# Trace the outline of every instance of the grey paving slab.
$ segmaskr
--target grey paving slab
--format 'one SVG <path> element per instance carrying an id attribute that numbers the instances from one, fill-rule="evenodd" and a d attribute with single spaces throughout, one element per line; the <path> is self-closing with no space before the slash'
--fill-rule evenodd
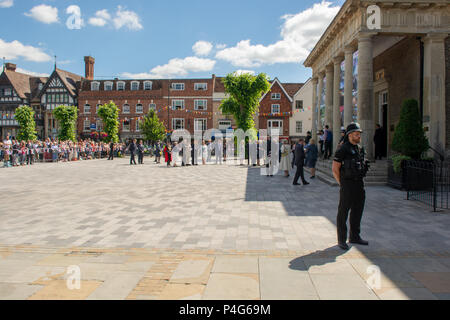
<path id="1" fill-rule="evenodd" d="M 103 284 L 98 287 L 92 294 L 90 294 L 87 300 L 125 300 L 145 274 L 144 272 L 131 273 L 129 272 L 119 272 L 115 273 L 105 280 Z"/>
<path id="2" fill-rule="evenodd" d="M 259 261 L 260 275 L 260 281 L 261 299 L 266 300 L 318 300 L 319 297 L 308 273 L 305 265 L 301 260 L 290 258 L 276 258 L 260 257 Z"/>
<path id="3" fill-rule="evenodd" d="M 0 300 L 24 300 L 28 298 L 44 287 L 40 285 L 17 284 L 10 283 L 0 283 Z"/>
<path id="4" fill-rule="evenodd" d="M 366 284 L 358 275 L 336 274 L 310 274 L 311 278 L 321 300 L 379 300 L 378 296 Z"/>
<path id="5" fill-rule="evenodd" d="M 219 273 L 243 273 L 248 274 L 252 273 L 256 274 L 259 272 L 258 263 L 258 257 L 254 256 L 232 256 L 216 256 L 213 267 L 212 272 Z"/>

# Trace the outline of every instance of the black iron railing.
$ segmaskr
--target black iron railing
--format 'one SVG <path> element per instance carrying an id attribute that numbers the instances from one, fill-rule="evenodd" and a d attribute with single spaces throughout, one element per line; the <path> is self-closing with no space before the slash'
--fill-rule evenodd
<path id="1" fill-rule="evenodd" d="M 406 181 L 407 199 L 421 202 L 432 207 L 434 212 L 436 212 L 440 209 L 450 209 L 449 205 L 450 191 L 450 165 L 445 162 L 441 162 L 437 163 L 432 161 L 428 162 L 422 161 L 406 161 L 404 167 L 406 171 Z"/>

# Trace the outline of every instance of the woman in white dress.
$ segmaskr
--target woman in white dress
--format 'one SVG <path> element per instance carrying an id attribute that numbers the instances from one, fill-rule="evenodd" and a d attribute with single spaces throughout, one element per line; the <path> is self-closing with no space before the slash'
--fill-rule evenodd
<path id="1" fill-rule="evenodd" d="M 202 164 L 205 165 L 206 165 L 206 163 L 208 155 L 208 146 L 207 146 L 205 141 L 203 141 L 202 144 L 201 153 L 202 151 Z"/>
<path id="2" fill-rule="evenodd" d="M 285 172 L 284 176 L 287 177 L 289 177 L 290 168 L 291 164 L 290 157 L 291 149 L 289 145 L 287 140 L 284 140 L 283 144 L 281 147 L 281 155 L 280 170 L 282 170 Z"/>

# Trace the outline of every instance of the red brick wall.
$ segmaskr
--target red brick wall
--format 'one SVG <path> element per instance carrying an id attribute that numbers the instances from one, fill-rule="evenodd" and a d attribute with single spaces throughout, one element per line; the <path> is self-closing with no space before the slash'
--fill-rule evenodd
<path id="1" fill-rule="evenodd" d="M 87 117 L 94 124 L 99 117 L 95 114 L 96 104 L 104 104 L 113 101 L 120 108 L 119 118 L 121 122 L 126 119 L 134 119 L 145 116 L 149 111 L 149 105 L 152 103 L 156 104 L 156 110 L 161 121 L 163 121 L 167 129 L 172 129 L 172 119 L 177 118 L 181 118 L 185 119 L 185 129 L 194 134 L 194 119 L 207 119 L 207 129 L 213 128 L 213 108 L 212 91 L 213 93 L 212 79 L 192 79 L 188 80 L 171 80 L 170 83 L 185 83 L 185 91 L 170 90 L 170 105 L 173 99 L 184 100 L 185 110 L 168 110 L 168 90 L 169 80 L 163 80 L 153 81 L 153 90 L 130 91 L 131 80 L 126 80 L 125 91 L 116 91 L 116 84 L 117 80 L 106 80 L 114 83 L 113 91 L 103 91 L 105 81 L 100 81 L 100 91 L 91 91 L 91 81 L 84 81 L 81 85 L 81 89 L 79 93 L 78 102 L 79 115 L 78 120 L 78 132 L 81 136 L 83 132 L 83 124 Z M 194 104 L 196 99 L 207 100 L 207 109 L 205 115 L 198 111 L 194 110 Z M 194 90 L 194 83 L 207 83 L 207 90 L 202 91 Z M 140 134 L 135 132 L 136 126 L 136 120 L 131 120 L 129 134 Z M 136 114 L 135 110 L 138 103 L 142 104 L 144 109 L 144 114 Z M 130 113 L 125 115 L 122 111 L 124 103 L 130 104 Z M 88 103 L 91 107 L 91 114 L 84 115 L 84 105 Z M 122 124 L 119 129 L 119 133 L 122 134 Z M 170 119 L 170 127 L 168 124 L 168 112 Z M 140 83 L 141 89 L 143 86 L 143 82 L 141 79 Z"/>
<path id="2" fill-rule="evenodd" d="M 280 113 L 288 112 L 292 112 L 292 104 L 288 97 L 283 91 L 283 90 L 277 81 L 261 102 L 259 112 L 260 113 L 259 120 L 259 129 L 267 129 L 268 124 L 268 120 L 283 120 L 283 131 L 282 136 L 289 136 L 290 117 L 289 115 L 279 116 L 265 116 L 260 114 L 267 114 L 271 113 L 272 104 L 280 104 Z M 281 100 L 272 100 L 272 93 L 277 93 L 281 94 Z"/>

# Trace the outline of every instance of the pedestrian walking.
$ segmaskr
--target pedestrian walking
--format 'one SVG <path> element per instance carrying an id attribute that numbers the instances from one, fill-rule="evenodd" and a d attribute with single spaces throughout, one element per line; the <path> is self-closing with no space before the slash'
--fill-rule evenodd
<path id="1" fill-rule="evenodd" d="M 305 153 L 304 149 L 305 145 L 305 141 L 304 139 L 300 139 L 296 146 L 295 153 L 295 164 L 297 168 L 297 169 L 294 180 L 293 185 L 299 185 L 298 181 L 300 177 L 301 178 L 303 185 L 309 185 L 309 183 L 305 180 L 304 175 L 304 169 Z"/>
<path id="2" fill-rule="evenodd" d="M 306 167 L 310 169 L 311 177 L 309 178 L 314 179 L 315 179 L 316 171 L 316 165 L 318 158 L 318 149 L 315 143 L 315 139 L 310 139 L 310 143 L 306 146 Z"/>
<path id="3" fill-rule="evenodd" d="M 133 139 L 128 147 L 128 151 L 130 152 L 130 165 L 137 165 L 135 159 L 135 153 L 137 148 L 136 144 L 136 140 L 134 138 L 134 141 Z"/>
<path id="4" fill-rule="evenodd" d="M 143 142 L 141 139 L 140 142 L 137 147 L 138 157 L 138 163 L 141 164 L 145 164 L 143 163 L 145 148 L 143 144 Z"/>

